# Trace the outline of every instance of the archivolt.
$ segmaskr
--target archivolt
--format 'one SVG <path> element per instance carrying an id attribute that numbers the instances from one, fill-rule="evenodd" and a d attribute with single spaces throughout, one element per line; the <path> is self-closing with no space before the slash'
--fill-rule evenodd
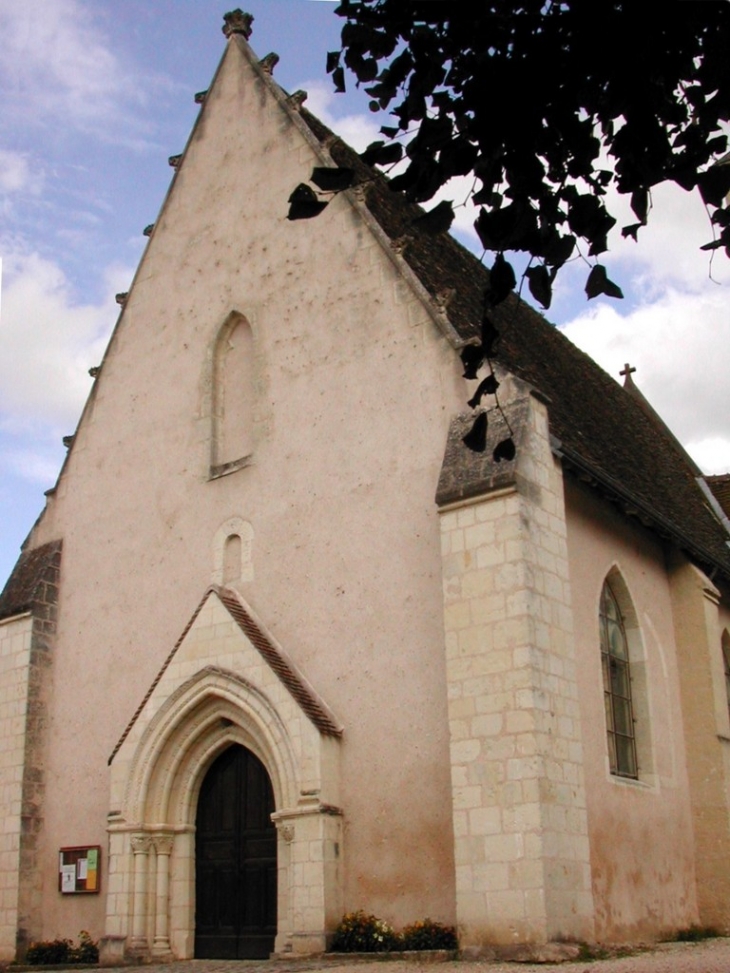
<path id="1" fill-rule="evenodd" d="M 232 743 L 240 743 L 256 754 L 266 767 L 272 782 L 277 810 L 296 804 L 297 780 L 296 762 L 290 739 L 281 717 L 266 696 L 243 677 L 218 667 L 208 666 L 179 687 L 165 702 L 145 730 L 134 755 L 126 792 L 123 813 L 127 821 L 147 825 L 163 825 L 177 827 L 193 824 L 198 790 L 205 771 L 219 753 Z"/>

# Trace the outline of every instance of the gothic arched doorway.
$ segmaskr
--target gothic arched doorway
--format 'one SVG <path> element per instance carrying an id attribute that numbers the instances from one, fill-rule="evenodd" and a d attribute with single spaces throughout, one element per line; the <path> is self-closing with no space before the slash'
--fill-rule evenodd
<path id="1" fill-rule="evenodd" d="M 272 785 L 265 767 L 253 753 L 241 745 L 232 745 L 218 756 L 207 771 L 199 794 L 196 821 L 196 907 L 195 958 L 267 958 L 273 950 L 277 919 L 277 884 L 276 830 L 270 818 L 275 809 Z"/>

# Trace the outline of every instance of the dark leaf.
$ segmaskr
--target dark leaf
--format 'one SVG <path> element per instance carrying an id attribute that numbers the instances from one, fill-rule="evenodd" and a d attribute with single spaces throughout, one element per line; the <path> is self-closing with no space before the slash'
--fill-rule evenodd
<path id="1" fill-rule="evenodd" d="M 575 247 L 575 237 L 571 235 L 562 236 L 556 232 L 550 235 L 549 240 L 543 248 L 543 256 L 546 262 L 552 266 L 556 267 L 560 267 L 570 258 Z"/>
<path id="2" fill-rule="evenodd" d="M 355 175 L 354 170 L 350 168 L 314 167 L 310 179 L 320 189 L 324 191 L 336 192 L 344 190 L 350 187 L 353 183 Z"/>
<path id="3" fill-rule="evenodd" d="M 710 251 L 721 248 L 724 245 L 722 240 L 718 239 L 706 244 L 699 247 L 703 251 Z"/>
<path id="4" fill-rule="evenodd" d="M 703 201 L 707 204 L 718 207 L 722 205 L 730 190 L 730 165 L 725 164 L 714 166 L 705 172 L 699 174 L 697 181 Z"/>
<path id="5" fill-rule="evenodd" d="M 646 188 L 642 187 L 634 191 L 631 196 L 631 207 L 634 213 L 641 224 L 645 224 L 647 220 L 649 204 L 649 194 Z"/>
<path id="6" fill-rule="evenodd" d="M 326 69 L 326 73 L 332 73 L 339 65 L 341 51 L 327 52 Z"/>
<path id="7" fill-rule="evenodd" d="M 493 357 L 499 336 L 499 332 L 489 314 L 485 312 L 482 319 L 481 330 L 481 347 L 483 356 L 489 358 Z"/>
<path id="8" fill-rule="evenodd" d="M 399 143 L 394 143 L 387 146 L 383 140 L 371 143 L 362 154 L 360 152 L 360 159 L 368 165 L 388 165 L 397 162 L 402 158 L 403 152 L 403 146 Z"/>
<path id="9" fill-rule="evenodd" d="M 625 237 L 631 236 L 636 242 L 638 238 L 637 239 L 638 230 L 645 224 L 641 223 L 637 223 L 629 225 L 623 227 L 621 231 L 622 237 L 627 238 Z"/>
<path id="10" fill-rule="evenodd" d="M 478 407 L 484 395 L 490 394 L 494 394 L 497 390 L 500 384 L 494 375 L 490 374 L 481 381 L 474 394 L 467 404 L 473 409 Z"/>
<path id="11" fill-rule="evenodd" d="M 290 196 L 288 201 L 290 205 L 289 212 L 287 217 L 289 220 L 308 219 L 320 214 L 329 203 L 320 200 L 310 186 L 301 182 L 295 189 Z"/>
<path id="12" fill-rule="evenodd" d="M 516 286 L 516 278 L 511 264 L 505 260 L 503 254 L 498 253 L 490 272 L 490 284 L 488 292 L 485 296 L 488 303 L 493 307 L 502 303 Z"/>
<path id="13" fill-rule="evenodd" d="M 393 139 L 398 135 L 399 131 L 398 127 L 386 126 L 382 126 L 380 130 L 381 133 L 387 137 L 385 138 Z"/>
<path id="14" fill-rule="evenodd" d="M 549 271 L 545 265 L 537 265 L 527 269 L 525 273 L 527 278 L 530 291 L 533 297 L 546 309 L 550 307 L 552 296 L 552 283 Z"/>
<path id="15" fill-rule="evenodd" d="M 413 220 L 414 225 L 428 233 L 434 235 L 448 231 L 454 219 L 454 213 L 451 201 L 442 201 L 429 211 Z"/>
<path id="16" fill-rule="evenodd" d="M 339 93 L 344 93 L 346 89 L 344 77 L 344 70 L 340 65 L 333 70 L 332 75 L 335 91 Z"/>
<path id="17" fill-rule="evenodd" d="M 462 438 L 462 442 L 471 450 L 475 452 L 482 453 L 486 450 L 486 445 L 488 424 L 487 413 L 482 411 L 476 418 L 469 432 Z"/>
<path id="18" fill-rule="evenodd" d="M 484 360 L 484 352 L 481 346 L 473 345 L 467 345 L 460 351 L 460 357 L 464 366 L 463 378 L 467 379 L 476 379 L 478 371 Z"/>
<path id="19" fill-rule="evenodd" d="M 493 457 L 495 461 L 499 463 L 503 460 L 510 461 L 514 459 L 516 454 L 516 448 L 512 438 L 509 437 L 502 440 L 498 443 L 493 451 Z"/>
<path id="20" fill-rule="evenodd" d="M 603 252 L 606 248 L 606 235 L 616 222 L 614 218 L 608 215 L 602 203 L 592 195 L 584 194 L 575 197 L 571 202 L 569 210 L 568 222 L 571 229 L 575 234 L 591 242 L 591 253 Z"/>
<path id="21" fill-rule="evenodd" d="M 458 138 L 453 140 L 441 150 L 439 158 L 440 165 L 445 179 L 455 176 L 469 174 L 473 169 L 477 156 L 477 148 L 468 141 L 462 138 Z"/>
<path id="22" fill-rule="evenodd" d="M 482 208 L 474 225 L 481 242 L 485 249 L 496 251 L 507 250 L 530 250 L 529 240 L 537 230 L 537 216 L 530 206 L 515 202 L 490 211 Z"/>
<path id="23" fill-rule="evenodd" d="M 376 59 L 371 57 L 363 60 L 357 71 L 358 79 L 361 83 L 367 83 L 375 79 L 378 73 L 378 65 Z"/>
<path id="24" fill-rule="evenodd" d="M 601 294 L 618 299 L 623 299 L 623 294 L 620 288 L 607 277 L 606 269 L 603 265 L 597 264 L 592 268 L 586 283 L 585 291 L 589 299 L 597 296 Z"/>

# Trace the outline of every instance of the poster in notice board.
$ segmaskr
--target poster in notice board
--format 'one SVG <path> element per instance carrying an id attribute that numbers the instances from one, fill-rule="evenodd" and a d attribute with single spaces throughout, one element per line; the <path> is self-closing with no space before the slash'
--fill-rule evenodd
<path id="1" fill-rule="evenodd" d="M 59 852 L 59 891 L 63 894 L 98 893 L 100 888 L 101 845 L 79 846 L 61 848 Z"/>

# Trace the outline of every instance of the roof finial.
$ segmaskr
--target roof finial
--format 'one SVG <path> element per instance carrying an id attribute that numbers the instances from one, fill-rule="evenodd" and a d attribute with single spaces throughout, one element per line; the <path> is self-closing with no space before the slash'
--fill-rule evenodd
<path id="1" fill-rule="evenodd" d="M 254 18 L 252 14 L 243 12 L 239 7 L 223 15 L 224 23 L 222 30 L 227 39 L 233 34 L 243 34 L 247 41 L 250 37 L 252 30 L 251 26 Z"/>
<path id="2" fill-rule="evenodd" d="M 619 372 L 620 375 L 625 377 L 624 380 L 624 387 L 629 387 L 627 386 L 633 385 L 633 381 L 631 377 L 631 373 L 636 372 L 637 368 L 630 366 L 630 363 L 625 363 L 623 370 Z"/>

